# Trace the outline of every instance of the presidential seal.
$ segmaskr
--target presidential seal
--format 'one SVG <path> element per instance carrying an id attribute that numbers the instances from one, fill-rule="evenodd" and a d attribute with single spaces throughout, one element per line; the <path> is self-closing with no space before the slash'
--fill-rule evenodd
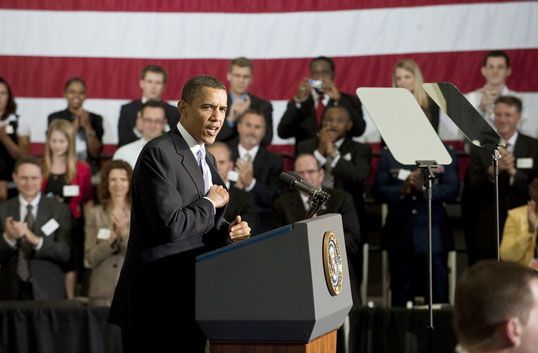
<path id="1" fill-rule="evenodd" d="M 336 235 L 330 231 L 324 233 L 323 242 L 323 260 L 326 283 L 331 294 L 333 296 L 339 295 L 342 289 L 343 279 L 343 272 L 341 248 L 340 247 Z"/>

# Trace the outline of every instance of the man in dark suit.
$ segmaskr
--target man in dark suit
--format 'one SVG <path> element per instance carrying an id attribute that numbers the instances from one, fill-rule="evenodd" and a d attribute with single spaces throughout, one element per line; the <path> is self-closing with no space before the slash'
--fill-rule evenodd
<path id="1" fill-rule="evenodd" d="M 300 83 L 292 100 L 289 101 L 287 108 L 279 123 L 278 130 L 278 135 L 282 138 L 288 138 L 295 137 L 296 147 L 301 141 L 315 137 L 319 129 L 324 110 L 330 106 L 343 106 L 349 111 L 353 126 L 349 133 L 352 136 L 359 136 L 363 134 L 366 128 L 366 124 L 363 118 L 361 103 L 356 96 L 340 92 L 334 81 L 335 73 L 335 66 L 333 60 L 327 57 L 321 56 L 311 60 L 309 65 L 310 73 L 310 77 L 303 79 Z"/>
<path id="2" fill-rule="evenodd" d="M 64 273 L 61 266 L 68 262 L 70 254 L 69 238 L 71 225 L 71 217 L 70 212 L 66 204 L 43 196 L 40 191 L 42 180 L 41 164 L 38 160 L 30 157 L 25 157 L 16 162 L 13 176 L 19 195 L 5 202 L 0 205 L 0 240 L 0 300 L 54 300 L 65 299 L 66 295 L 65 290 Z"/>
<path id="3" fill-rule="evenodd" d="M 232 241 L 250 237 L 250 228 L 238 215 L 230 225 L 223 220 L 224 208 L 228 201 L 229 196 L 215 168 L 213 159 L 205 150 L 205 145 L 213 143 L 223 123 L 227 104 L 225 87 L 221 82 L 211 76 L 197 76 L 190 79 L 183 88 L 179 107 L 181 120 L 171 131 L 148 142 L 142 151 L 135 167 L 132 180 L 132 204 L 130 234 L 127 252 L 111 308 L 110 321 L 122 327 L 122 333 L 124 352 L 179 352 L 204 352 L 205 339 L 195 320 L 195 260 L 197 255 Z"/>
<path id="4" fill-rule="evenodd" d="M 227 221 L 232 222 L 236 215 L 240 215 L 243 220 L 247 222 L 253 230 L 255 227 L 255 199 L 253 194 L 237 188 L 235 186 L 235 182 L 237 179 L 237 172 L 234 171 L 234 163 L 231 156 L 232 154 L 230 147 L 226 144 L 222 142 L 216 142 L 206 148 L 214 157 L 217 170 L 220 176 L 227 188 L 230 196 L 230 200 L 225 210 L 224 217 Z"/>
<path id="5" fill-rule="evenodd" d="M 344 106 L 331 106 L 325 110 L 322 122 L 322 127 L 317 137 L 303 141 L 298 145 L 297 154 L 308 153 L 313 154 L 319 163 L 324 169 L 324 175 L 323 186 L 327 188 L 344 190 L 353 196 L 363 235 L 366 228 L 366 218 L 364 206 L 364 188 L 370 171 L 371 151 L 370 146 L 353 141 L 347 134 L 352 128 L 352 123 L 349 113 Z"/>
<path id="6" fill-rule="evenodd" d="M 254 194 L 256 205 L 256 226 L 254 234 L 259 234 L 272 228 L 270 220 L 272 213 L 273 203 L 280 192 L 280 183 L 278 179 L 279 175 L 282 170 L 282 159 L 279 155 L 269 152 L 261 143 L 266 132 L 265 120 L 262 113 L 253 109 L 249 109 L 240 117 L 237 128 L 239 137 L 230 143 L 232 151 L 232 158 L 235 162 L 235 169 L 238 174 L 238 179 L 234 186 L 238 188 Z"/>
<path id="7" fill-rule="evenodd" d="M 494 110 L 495 117 L 494 123 L 498 133 L 507 143 L 507 147 L 500 150 L 501 156 L 499 163 L 499 205 L 500 233 L 502 233 L 508 210 L 526 204 L 529 199 L 528 188 L 535 175 L 538 161 L 538 140 L 518 132 L 518 125 L 521 119 L 522 103 L 520 99 L 514 96 L 501 96 L 495 101 Z M 493 172 L 491 164 L 491 151 L 472 147 L 471 152 L 471 163 L 465 179 L 465 184 L 462 195 L 462 211 L 469 266 L 482 259 L 496 259 L 495 210 Z"/>
<path id="8" fill-rule="evenodd" d="M 253 76 L 253 66 L 251 61 L 244 57 L 239 57 L 231 61 L 228 68 L 227 79 L 230 84 L 230 90 L 228 96 L 228 104 L 229 108 L 226 113 L 226 118 L 222 128 L 216 140 L 226 142 L 237 138 L 237 129 L 236 125 L 239 118 L 246 111 L 251 108 L 255 109 L 261 112 L 265 119 L 266 129 L 266 133 L 262 141 L 262 145 L 267 145 L 271 143 L 273 135 L 272 118 L 273 107 L 271 103 L 250 93 L 249 88 L 252 82 Z"/>
<path id="9" fill-rule="evenodd" d="M 359 224 L 351 195 L 344 191 L 324 188 L 330 195 L 329 200 L 317 214 L 337 213 L 341 214 L 342 219 L 349 273 L 349 277 L 353 302 L 353 309 L 350 313 L 350 317 L 354 317 L 360 307 L 361 302 L 360 295 L 360 287 L 362 275 L 362 255 Z M 309 196 L 299 191 L 292 191 L 281 196 L 275 201 L 273 217 L 273 226 L 277 227 L 297 222 L 305 219 L 311 207 Z M 301 154 L 296 158 L 294 171 L 298 174 L 307 182 L 317 188 L 321 188 L 324 177 L 324 171 L 315 157 L 311 154 Z M 359 328 L 354 325 L 359 320 L 350 320 L 350 337 L 349 342 L 355 342 L 354 335 Z M 344 349 L 344 333 L 341 329 L 338 338 L 338 352 L 348 351 Z M 349 347 L 349 351 L 355 351 L 353 347 Z"/>
<path id="10" fill-rule="evenodd" d="M 150 100 L 161 101 L 163 92 L 164 92 L 167 80 L 167 73 L 163 68 L 154 65 L 150 65 L 143 68 L 140 74 L 140 87 L 142 91 L 142 98 L 130 102 L 121 106 L 120 114 L 118 122 L 118 148 L 128 143 L 136 141 L 142 137 L 141 128 L 142 120 L 136 119 L 143 104 Z M 165 102 L 165 109 L 168 126 L 167 129 L 175 126 L 179 120 L 179 113 L 177 108 Z"/>

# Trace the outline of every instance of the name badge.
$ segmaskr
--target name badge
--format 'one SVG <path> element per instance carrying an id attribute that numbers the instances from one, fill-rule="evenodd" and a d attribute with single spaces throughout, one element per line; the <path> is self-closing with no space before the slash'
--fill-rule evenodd
<path id="1" fill-rule="evenodd" d="M 97 234 L 97 239 L 106 240 L 107 240 L 110 238 L 111 234 L 111 230 L 106 228 L 100 228 Z"/>
<path id="2" fill-rule="evenodd" d="M 516 162 L 516 168 L 519 169 L 529 169 L 533 168 L 533 158 L 518 158 Z"/>
<path id="3" fill-rule="evenodd" d="M 351 153 L 346 153 L 342 158 L 347 161 L 351 161 L 352 158 Z"/>
<path id="4" fill-rule="evenodd" d="M 53 218 L 52 218 L 44 224 L 41 228 L 41 231 L 46 235 L 44 236 L 49 236 L 60 227 L 59 223 Z"/>
<path id="5" fill-rule="evenodd" d="M 411 173 L 411 171 L 406 169 L 400 169 L 398 173 L 397 179 L 405 181 L 408 178 Z"/>
<path id="6" fill-rule="evenodd" d="M 75 197 L 80 195 L 80 190 L 79 185 L 65 185 L 63 188 L 63 196 L 66 197 Z"/>

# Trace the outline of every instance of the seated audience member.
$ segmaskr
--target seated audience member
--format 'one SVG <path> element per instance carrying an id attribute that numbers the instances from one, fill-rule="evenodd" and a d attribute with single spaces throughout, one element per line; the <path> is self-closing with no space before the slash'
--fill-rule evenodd
<path id="1" fill-rule="evenodd" d="M 243 221 L 247 222 L 251 228 L 255 228 L 255 200 L 253 194 L 237 188 L 235 186 L 235 180 L 237 176 L 237 172 L 234 171 L 234 164 L 231 155 L 232 153 L 230 148 L 227 144 L 220 142 L 216 142 L 207 146 L 207 150 L 214 156 L 215 162 L 219 175 L 225 184 L 230 195 L 228 204 L 223 217 L 229 222 L 233 222 L 236 216 L 240 215 Z"/>
<path id="2" fill-rule="evenodd" d="M 234 185 L 237 188 L 251 193 L 255 196 L 256 208 L 256 227 L 253 234 L 258 234 L 271 229 L 271 219 L 273 203 L 279 193 L 281 185 L 278 179 L 279 175 L 282 170 L 282 159 L 279 155 L 269 152 L 261 143 L 266 132 L 265 119 L 262 113 L 253 109 L 249 109 L 240 118 L 237 126 L 239 138 L 229 143 L 232 150 L 232 159 L 235 160 L 235 170 L 238 174 L 238 178 Z"/>
<path id="3" fill-rule="evenodd" d="M 157 101 L 148 101 L 142 105 L 137 119 L 142 121 L 136 125 L 141 127 L 141 131 L 142 137 L 135 141 L 122 146 L 115 153 L 113 157 L 114 160 L 122 160 L 127 161 L 133 169 L 142 149 L 147 142 L 154 138 L 159 136 L 163 133 L 166 123 L 165 107 L 164 103 Z"/>
<path id="4" fill-rule="evenodd" d="M 52 113 L 48 117 L 48 126 L 56 119 L 61 119 L 66 120 L 73 124 L 76 141 L 76 151 L 78 159 L 86 161 L 91 165 L 93 175 L 99 171 L 99 160 L 102 147 L 102 140 L 104 132 L 102 116 L 89 112 L 83 108 L 83 104 L 86 99 L 87 88 L 85 83 L 80 77 L 72 77 L 66 83 L 64 89 L 64 95 L 69 106 L 64 110 Z"/>
<path id="5" fill-rule="evenodd" d="M 329 200 L 316 215 L 323 215 L 329 213 L 336 213 L 341 214 L 349 273 L 349 280 L 353 302 L 353 309 L 349 316 L 354 317 L 361 305 L 360 288 L 362 273 L 362 253 L 360 235 L 360 227 L 352 197 L 346 191 L 324 188 L 323 189 L 330 194 Z M 294 223 L 305 219 L 312 206 L 309 196 L 296 190 L 281 195 L 275 202 L 273 216 L 273 226 L 278 227 Z M 300 154 L 295 161 L 294 172 L 301 176 L 303 180 L 317 188 L 321 188 L 324 180 L 324 171 L 315 157 L 311 154 Z M 354 342 L 355 332 L 360 329 L 354 325 L 358 320 L 351 319 L 350 324 L 350 342 Z M 345 347 L 346 340 L 342 338 L 343 330 L 338 336 L 338 351 L 345 351 L 340 347 Z M 354 347 L 349 347 L 349 351 L 354 351 Z"/>
<path id="6" fill-rule="evenodd" d="M 457 285 L 453 313 L 453 327 L 460 347 L 468 353 L 535 353 L 538 346 L 538 273 L 530 269 L 514 263 L 502 263 L 494 261 L 483 261 L 466 270 Z"/>
<path id="7" fill-rule="evenodd" d="M 364 207 L 364 188 L 370 171 L 371 151 L 370 146 L 353 141 L 347 134 L 352 128 L 352 122 L 347 109 L 341 106 L 331 106 L 325 110 L 321 129 L 316 138 L 305 140 L 299 143 L 297 154 L 308 153 L 313 154 L 324 170 L 323 186 L 327 188 L 344 190 L 353 196 L 360 223 L 364 233 L 366 218 Z"/>
<path id="8" fill-rule="evenodd" d="M 504 227 L 500 249 L 501 260 L 515 262 L 525 266 L 531 265 L 538 270 L 534 260 L 537 258 L 536 251 L 536 236 L 538 228 L 538 210 L 535 205 L 538 201 L 538 178 L 535 177 L 529 186 L 529 193 L 531 200 L 525 205 L 515 208 L 509 210 L 507 218 Z"/>
<path id="9" fill-rule="evenodd" d="M 120 114 L 118 122 L 118 148 L 128 143 L 136 141 L 142 137 L 142 121 L 136 117 L 142 105 L 150 100 L 157 101 L 162 101 L 162 95 L 165 90 L 167 79 L 167 73 L 163 68 L 153 65 L 148 65 L 141 70 L 139 83 L 142 94 L 142 98 L 134 100 L 121 106 Z M 167 125 L 166 131 L 171 127 L 176 126 L 179 121 L 179 113 L 178 108 L 163 101 L 166 113 Z"/>
<path id="10" fill-rule="evenodd" d="M 71 218 L 68 207 L 62 203 L 43 196 L 40 191 L 42 180 L 41 162 L 28 156 L 17 160 L 14 168 L 13 179 L 16 185 L 19 195 L 0 204 L 0 262 L 0 300 L 57 300 L 65 298 L 65 284 L 62 266 L 66 264 L 70 257 L 69 236 L 71 225 Z"/>
<path id="11" fill-rule="evenodd" d="M 409 301 L 414 302 L 418 296 L 428 303 L 428 293 L 427 289 L 428 277 L 427 267 L 428 263 L 428 206 L 424 188 L 424 182 L 422 171 L 413 166 L 399 164 L 386 146 L 381 153 L 373 193 L 377 201 L 388 205 L 388 212 L 381 245 L 388 251 L 390 278 L 390 287 L 392 295 L 392 306 L 405 307 Z M 452 164 L 445 166 L 439 166 L 436 170 L 434 184 L 432 188 L 432 233 L 433 303 L 448 303 L 448 270 L 447 266 L 448 252 L 453 249 L 454 241 L 444 203 L 456 201 L 459 193 L 459 180 L 457 172 L 457 157 L 451 148 L 447 148 L 452 158 Z"/>
<path id="12" fill-rule="evenodd" d="M 333 60 L 328 57 L 321 56 L 311 60 L 309 64 L 310 76 L 301 81 L 292 100 L 288 103 L 287 108 L 279 123 L 278 130 L 278 135 L 282 138 L 288 138 L 295 137 L 296 147 L 301 141 L 315 137 L 319 129 L 324 110 L 330 106 L 343 106 L 349 111 L 353 126 L 350 132 L 351 136 L 361 136 L 365 130 L 366 126 L 363 116 L 361 104 L 355 94 L 351 95 L 341 92 L 336 85 L 334 81 L 335 75 L 335 66 Z"/>
<path id="13" fill-rule="evenodd" d="M 504 51 L 498 50 L 487 52 L 482 62 L 481 73 L 485 80 L 484 86 L 474 91 L 467 93 L 466 97 L 469 101 L 486 119 L 492 126 L 495 126 L 494 120 L 495 116 L 494 109 L 494 104 L 497 98 L 501 96 L 517 96 L 516 92 L 510 90 L 506 85 L 506 80 L 511 75 L 510 57 Z"/>
<path id="14" fill-rule="evenodd" d="M 85 227 L 84 264 L 91 271 L 88 296 L 92 305 L 103 305 L 110 306 L 114 292 L 125 257 L 130 228 L 130 191 L 132 168 L 127 162 L 120 160 L 114 160 L 106 163 L 103 167 L 98 188 L 98 195 L 99 203 L 88 203 L 84 209 Z"/>
<path id="15" fill-rule="evenodd" d="M 255 109 L 261 112 L 266 120 L 265 124 L 267 128 L 266 133 L 262 141 L 262 145 L 267 145 L 271 143 L 273 134 L 272 119 L 273 108 L 271 103 L 250 93 L 249 88 L 253 79 L 253 65 L 251 61 L 244 57 L 239 57 L 231 61 L 228 68 L 227 79 L 230 84 L 230 90 L 228 93 L 228 108 L 226 112 L 226 118 L 217 138 L 218 141 L 229 141 L 237 138 L 237 133 L 236 124 L 240 116 L 250 108 Z"/>
<path id="16" fill-rule="evenodd" d="M 17 106 L 11 88 L 6 80 L 0 77 L 0 202 L 16 195 L 16 189 L 12 179 L 13 168 L 16 160 L 27 153 L 29 143 L 27 138 L 21 137 L 21 131 L 19 117 L 17 113 Z"/>
<path id="17" fill-rule="evenodd" d="M 362 274 L 362 261 L 360 261 L 362 253 L 360 247 L 360 229 L 358 220 L 351 195 L 344 191 L 335 189 L 322 188 L 330 194 L 329 200 L 316 215 L 321 215 L 329 213 L 340 213 L 342 217 L 346 249 L 351 279 L 351 285 L 354 304 L 360 304 L 360 277 Z M 308 194 L 295 190 L 284 194 L 277 198 L 275 202 L 273 215 L 272 219 L 274 228 L 297 222 L 305 219 L 312 206 L 311 201 Z M 304 181 L 310 184 L 316 188 L 321 188 L 324 180 L 324 171 L 314 156 L 310 154 L 301 154 L 295 159 L 294 172 L 302 177 Z"/>
<path id="18" fill-rule="evenodd" d="M 427 117 L 435 130 L 438 131 L 440 118 L 439 116 L 440 112 L 439 108 L 427 94 L 421 85 L 425 82 L 419 65 L 413 59 L 402 59 L 394 67 L 392 78 L 392 83 L 393 87 L 405 88 L 412 93 Z"/>
<path id="19" fill-rule="evenodd" d="M 529 199 L 529 185 L 536 174 L 538 151 L 538 140 L 524 134 L 518 131 L 518 124 L 521 119 L 522 103 L 519 98 L 512 96 L 500 96 L 495 103 L 495 127 L 498 133 L 507 144 L 507 148 L 500 148 L 501 157 L 498 162 L 499 170 L 499 205 L 500 231 L 502 232 L 507 215 L 509 209 L 515 208 L 526 204 Z M 488 149 L 478 148 L 472 145 L 470 152 L 471 163 L 466 175 L 461 202 L 467 253 L 470 265 L 482 259 L 497 259 L 497 244 L 495 228 L 495 186 L 494 182 L 491 153 Z"/>
<path id="20" fill-rule="evenodd" d="M 66 291 L 68 299 L 73 299 L 76 293 L 76 286 L 79 272 L 84 269 L 82 262 L 84 239 L 82 215 L 83 205 L 92 198 L 91 181 L 91 170 L 87 163 L 78 159 L 75 150 L 75 130 L 72 124 L 64 120 L 56 120 L 51 123 L 47 132 L 47 138 L 43 168 L 43 180 L 41 190 L 44 196 L 49 197 L 68 204 L 73 218 L 73 225 L 71 231 L 71 255 L 70 262 L 63 268 L 66 272 Z"/>

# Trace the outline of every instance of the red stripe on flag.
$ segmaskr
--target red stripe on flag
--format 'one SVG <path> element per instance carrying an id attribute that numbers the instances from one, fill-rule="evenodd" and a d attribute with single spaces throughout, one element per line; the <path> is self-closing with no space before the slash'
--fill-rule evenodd
<path id="1" fill-rule="evenodd" d="M 154 59 L 80 58 L 0 56 L 0 73 L 12 86 L 16 97 L 62 97 L 64 82 L 71 76 L 79 76 L 86 80 L 88 88 L 88 96 L 92 98 L 119 99 L 129 99 L 140 96 L 138 82 L 140 69 L 149 64 L 161 65 L 169 72 L 169 82 L 164 99 L 170 100 L 177 99 L 183 83 L 193 75 L 202 74 L 214 75 L 225 82 L 228 60 L 220 59 L 186 59 L 176 60 Z M 452 82 L 465 93 L 482 86 L 484 82 L 480 72 L 480 67 L 485 51 L 465 52 L 402 54 L 335 58 L 336 70 L 336 81 L 342 91 L 353 93 L 358 86 L 390 86 L 392 69 L 398 60 L 404 58 L 414 58 L 422 68 L 426 82 Z M 262 59 L 253 61 L 255 70 L 251 92 L 267 99 L 277 100 L 291 98 L 300 79 L 308 75 L 308 63 L 310 59 Z M 538 81 L 534 72 L 538 64 L 538 49 L 507 50 L 511 58 L 513 70 L 507 85 L 514 90 L 524 92 L 538 92 Z"/>
<path id="2" fill-rule="evenodd" d="M 215 0 L 211 1 L 203 0 L 94 0 L 90 1 L 70 0 L 1 0 L 0 8 L 9 9 L 49 10 L 64 11 L 111 11 L 134 12 L 191 12 L 242 13 L 268 13 L 314 11 L 330 11 L 359 9 L 405 7 L 421 6 L 482 3 L 515 2 L 523 0 L 511 0 L 507 1 L 497 0 L 441 0 L 437 1 L 431 0 L 364 0 L 360 1 L 352 0 L 303 0 L 299 1 L 279 0 L 268 1 L 262 0 Z"/>

